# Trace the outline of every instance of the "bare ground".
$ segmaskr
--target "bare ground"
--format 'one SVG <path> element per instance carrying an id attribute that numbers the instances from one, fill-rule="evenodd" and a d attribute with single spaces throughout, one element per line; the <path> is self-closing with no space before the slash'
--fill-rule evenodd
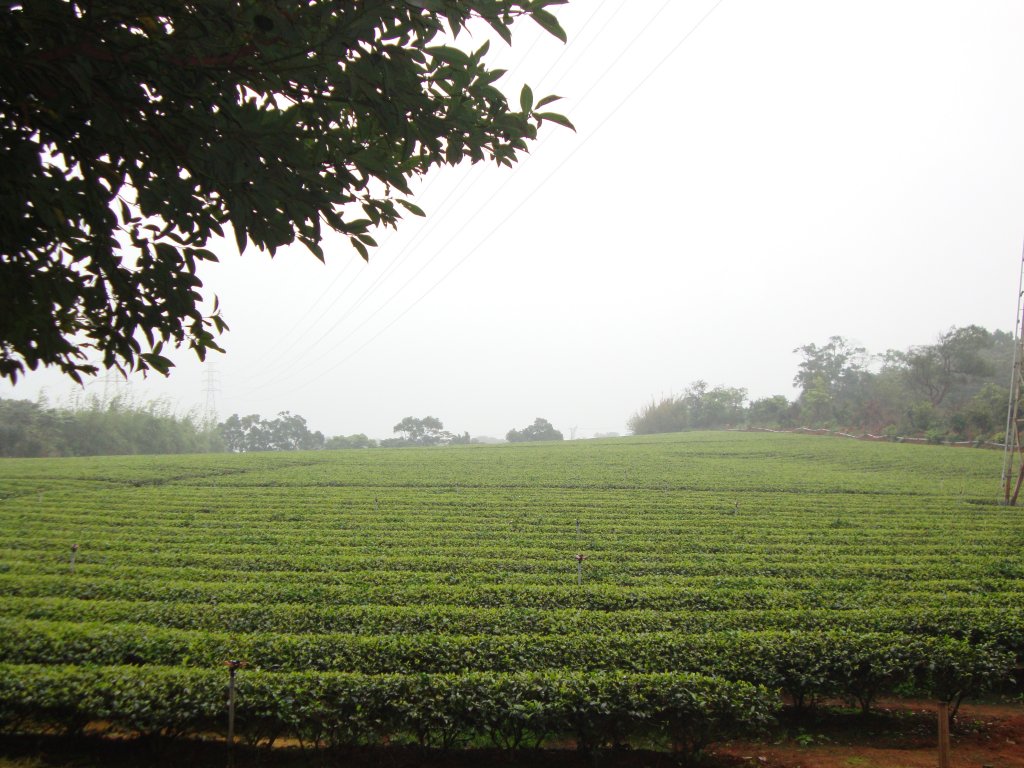
<path id="1" fill-rule="evenodd" d="M 934 768 L 938 765 L 936 710 L 927 702 L 885 701 L 867 718 L 848 710 L 829 709 L 809 718 L 785 714 L 780 732 L 760 742 L 729 742 L 712 745 L 702 761 L 702 768 Z M 236 768 L 296 768 L 307 766 L 342 766 L 354 768 L 526 768 L 667 768 L 678 764 L 674 756 L 664 752 L 641 750 L 606 751 L 591 755 L 578 754 L 568 743 L 565 748 L 506 753 L 485 748 L 449 752 L 394 746 L 327 752 L 294 749 L 255 750 L 237 749 Z M 71 739 L 49 736 L 0 737 L 0 768 L 126 768 L 130 766 L 183 766 L 202 768 L 227 765 L 224 741 L 179 741 L 156 744 L 141 739 L 92 737 Z M 1024 768 L 1024 704 L 964 704 L 952 733 L 952 768 Z"/>

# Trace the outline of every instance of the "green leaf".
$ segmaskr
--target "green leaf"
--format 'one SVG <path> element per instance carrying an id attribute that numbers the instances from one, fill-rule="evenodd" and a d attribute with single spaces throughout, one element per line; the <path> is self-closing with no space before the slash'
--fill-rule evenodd
<path id="1" fill-rule="evenodd" d="M 512 45 L 512 35 L 508 25 L 497 19 L 487 18 L 488 23 L 499 35 L 507 44 Z"/>
<path id="2" fill-rule="evenodd" d="M 547 120 L 558 124 L 568 128 L 575 132 L 576 130 L 571 121 L 563 115 L 556 113 L 544 112 L 546 113 L 534 113 L 534 116 L 540 120 Z"/>
<path id="3" fill-rule="evenodd" d="M 425 212 L 418 206 L 404 199 L 398 199 L 397 202 L 409 211 L 417 216 L 425 217 Z"/>
<path id="4" fill-rule="evenodd" d="M 449 46 L 436 46 L 425 49 L 427 52 L 436 59 L 459 66 L 463 66 L 469 63 L 469 58 L 466 53 L 459 49 Z"/>
<path id="5" fill-rule="evenodd" d="M 171 269 L 179 260 L 179 254 L 176 248 L 167 243 L 161 242 L 154 245 L 158 260 L 166 263 L 164 268 Z"/>
<path id="6" fill-rule="evenodd" d="M 535 106 L 538 109 L 563 98 L 563 97 L 555 95 L 548 95 L 539 100 Z"/>
<path id="7" fill-rule="evenodd" d="M 169 372 L 170 368 L 174 367 L 174 363 L 169 359 L 157 353 L 145 353 L 140 355 L 140 357 L 148 367 L 153 369 L 166 376 Z"/>
<path id="8" fill-rule="evenodd" d="M 541 9 L 531 11 L 531 18 L 545 30 L 563 42 L 567 42 L 567 36 L 554 15 Z"/>
<path id="9" fill-rule="evenodd" d="M 242 227 L 235 225 L 234 228 L 235 238 L 239 253 L 243 253 L 247 245 L 248 240 L 246 232 Z"/>
<path id="10" fill-rule="evenodd" d="M 357 239 L 351 236 L 350 241 L 365 261 L 369 262 L 369 255 L 366 246 Z"/>
<path id="11" fill-rule="evenodd" d="M 521 91 L 520 98 L 520 105 L 523 113 L 528 113 L 531 111 L 533 104 L 533 96 L 532 91 L 528 85 L 524 84 Z"/>

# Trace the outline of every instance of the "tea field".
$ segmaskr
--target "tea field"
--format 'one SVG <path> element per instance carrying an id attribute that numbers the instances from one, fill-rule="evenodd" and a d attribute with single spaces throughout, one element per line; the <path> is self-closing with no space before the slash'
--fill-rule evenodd
<path id="1" fill-rule="evenodd" d="M 1020 510 L 999 506 L 1000 452 L 856 441 L 813 436 L 715 432 L 543 444 L 295 453 L 0 461 L 0 726 L 9 732 L 56 728 L 76 733 L 91 723 L 136 734 L 189 735 L 225 732 L 228 658 L 246 662 L 237 674 L 236 732 L 250 742 L 294 741 L 333 746 L 406 742 L 445 747 L 490 744 L 505 748 L 569 742 L 588 748 L 631 743 L 693 752 L 711 741 L 764 728 L 783 705 L 799 710 L 840 698 L 868 711 L 880 696 L 916 696 L 952 702 L 994 690 L 1019 692 L 1013 675 L 1024 652 L 1024 524 Z"/>

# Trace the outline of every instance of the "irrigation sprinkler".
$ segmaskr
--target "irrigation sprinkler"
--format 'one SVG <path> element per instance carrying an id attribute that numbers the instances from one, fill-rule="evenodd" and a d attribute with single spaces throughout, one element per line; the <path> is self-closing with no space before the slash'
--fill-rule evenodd
<path id="1" fill-rule="evenodd" d="M 75 567 L 76 557 L 79 547 L 80 546 L 76 543 L 71 544 L 70 567 L 70 572 L 73 574 L 75 571 Z"/>

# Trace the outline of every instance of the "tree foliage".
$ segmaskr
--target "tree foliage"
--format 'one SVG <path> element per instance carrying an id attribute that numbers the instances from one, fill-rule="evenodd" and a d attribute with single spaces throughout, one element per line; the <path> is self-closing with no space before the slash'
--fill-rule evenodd
<path id="1" fill-rule="evenodd" d="M 385 447 L 395 447 L 403 445 L 416 446 L 431 446 L 452 441 L 453 435 L 445 430 L 442 422 L 435 417 L 429 416 L 422 418 L 417 418 L 409 416 L 394 426 L 393 431 L 400 437 L 390 440 L 381 441 L 381 445 Z"/>
<path id="2" fill-rule="evenodd" d="M 748 395 L 746 389 L 718 386 L 709 389 L 706 382 L 699 380 L 692 383 L 681 396 L 668 396 L 657 402 L 653 401 L 631 417 L 629 427 L 634 434 L 648 434 L 696 429 L 712 429 L 741 424 L 745 419 L 744 403 Z"/>
<path id="3" fill-rule="evenodd" d="M 513 21 L 525 15 L 562 40 L 565 34 L 547 8 L 563 0 L 385 0 L 376 3 L 276 0 L 187 3 L 127 0 L 35 0 L 6 4 L 0 18 L 0 199 L 0 376 L 14 380 L 27 369 L 55 365 L 76 381 L 102 367 L 166 372 L 172 363 L 161 353 L 165 345 L 189 346 L 202 360 L 225 325 L 216 306 L 204 311 L 198 265 L 217 257 L 205 246 L 230 228 L 240 251 L 250 242 L 270 252 L 297 241 L 321 259 L 324 230 L 340 232 L 365 259 L 375 226 L 395 226 L 402 209 L 422 214 L 409 200 L 409 179 L 437 165 L 486 160 L 510 166 L 546 120 L 572 127 L 563 116 L 543 110 L 554 96 L 535 100 L 525 86 L 515 110 L 495 84 L 503 72 L 486 66 L 487 43 L 469 52 L 455 46 L 459 34 L 477 19 L 510 43 Z"/>
<path id="4" fill-rule="evenodd" d="M 913 391 L 936 407 L 940 406 L 946 398 L 957 386 L 968 383 L 972 377 L 985 376 L 991 372 L 991 364 L 985 359 L 984 352 L 993 345 L 993 335 L 985 329 L 975 325 L 954 329 L 940 335 L 936 344 L 911 347 L 907 352 L 892 354 L 892 362 L 901 368 L 906 382 Z"/>
<path id="5" fill-rule="evenodd" d="M 94 397 L 63 407 L 51 408 L 42 403 L 23 400 L 0 399 L 0 457 L 31 457 L 195 453 L 224 450 L 218 433 L 193 414 L 178 415 L 163 401 L 137 403 L 126 395 L 118 395 L 108 399 Z"/>
<path id="6" fill-rule="evenodd" d="M 334 436 L 326 440 L 323 447 L 328 450 L 337 450 L 360 449 L 377 447 L 378 444 L 376 440 L 371 439 L 362 433 L 358 433 L 346 436 L 342 435 Z"/>
<path id="7" fill-rule="evenodd" d="M 631 417 L 630 429 L 637 434 L 742 426 L 778 428 L 808 427 L 857 430 L 892 436 L 923 435 L 934 441 L 1001 438 L 1009 395 L 1006 384 L 1012 365 L 1014 346 L 1013 335 L 972 325 L 941 332 L 934 343 L 873 355 L 841 336 L 831 336 L 825 344 L 810 343 L 793 350 L 801 356 L 793 384 L 801 390 L 793 402 L 781 394 L 758 399 L 745 406 L 746 390 L 724 387 L 709 389 L 703 381 L 693 382 L 682 396 L 674 396 L 651 402 Z"/>
<path id="8" fill-rule="evenodd" d="M 511 442 L 557 441 L 564 440 L 563 433 L 557 430 L 545 419 L 538 417 L 532 424 L 520 430 L 511 429 L 506 435 L 506 441 Z"/>
<path id="9" fill-rule="evenodd" d="M 316 450 L 324 447 L 325 439 L 321 432 L 310 432 L 305 419 L 301 416 L 286 411 L 278 414 L 276 419 L 265 420 L 255 414 L 242 417 L 234 414 L 217 427 L 228 450 L 235 452 L 280 451 L 293 450 Z"/>

